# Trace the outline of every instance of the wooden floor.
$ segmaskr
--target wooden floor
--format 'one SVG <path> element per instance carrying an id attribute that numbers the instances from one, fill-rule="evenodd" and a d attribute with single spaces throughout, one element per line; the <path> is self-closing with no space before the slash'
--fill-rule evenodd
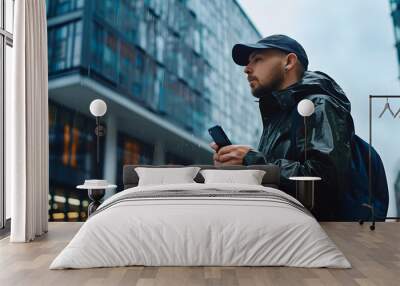
<path id="1" fill-rule="evenodd" d="M 129 267 L 76 270 L 48 270 L 49 265 L 54 258 L 59 253 L 80 227 L 80 223 L 59 223 L 50 223 L 48 234 L 30 243 L 10 244 L 8 237 L 0 241 L 0 286 L 35 285 L 66 285 L 70 286 L 91 285 L 165 285 L 169 286 L 188 285 L 253 285 L 257 286 L 266 285 L 382 285 L 386 286 L 395 285 L 400 285 L 400 223 L 395 222 L 377 223 L 376 231 L 370 231 L 367 224 L 361 226 L 356 223 L 322 223 L 323 227 L 349 260 L 354 268 L 348 270 L 338 269 L 314 269 L 283 267 Z"/>

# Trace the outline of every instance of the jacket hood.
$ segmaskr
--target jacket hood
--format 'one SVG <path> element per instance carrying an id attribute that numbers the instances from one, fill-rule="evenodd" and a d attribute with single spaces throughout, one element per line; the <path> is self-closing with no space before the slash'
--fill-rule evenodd
<path id="1" fill-rule="evenodd" d="M 267 112 L 267 110 L 272 111 L 271 108 L 278 107 L 283 110 L 291 110 L 298 102 L 306 97 L 306 96 L 316 94 L 324 94 L 333 98 L 336 104 L 350 113 L 351 109 L 351 105 L 350 102 L 341 88 L 333 79 L 323 72 L 317 71 L 306 71 L 302 79 L 287 88 L 283 90 L 272 92 L 270 96 L 261 97 L 259 102 L 261 113 Z M 273 99 L 272 101 L 267 98 Z M 266 101 L 270 101 L 267 104 Z M 270 105 L 270 108 L 266 107 Z"/>

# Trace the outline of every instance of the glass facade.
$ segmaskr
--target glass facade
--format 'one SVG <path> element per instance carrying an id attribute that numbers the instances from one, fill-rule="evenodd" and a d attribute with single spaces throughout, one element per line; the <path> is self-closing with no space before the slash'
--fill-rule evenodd
<path id="1" fill-rule="evenodd" d="M 391 14 L 393 20 L 394 28 L 395 40 L 395 44 L 397 51 L 398 61 L 400 65 L 400 0 L 390 0 L 390 4 Z M 399 70 L 399 78 L 400 76 L 400 68 Z"/>
<path id="2" fill-rule="evenodd" d="M 103 83 L 158 114 L 204 140 L 209 140 L 207 128 L 219 122 L 230 135 L 233 141 L 245 144 L 257 144 L 260 128 L 258 115 L 254 113 L 255 106 L 249 98 L 249 91 L 242 68 L 235 66 L 231 58 L 231 48 L 235 42 L 253 41 L 261 37 L 235 1 L 171 1 L 132 1 L 116 0 L 86 1 L 49 1 L 48 18 L 78 10 L 85 10 L 81 17 L 68 22 L 49 27 L 49 70 L 50 76 L 79 67 L 82 72 L 94 76 Z M 88 48 L 82 52 L 83 39 L 88 42 Z"/>
<path id="3" fill-rule="evenodd" d="M 138 102 L 156 113 L 164 115 L 166 119 L 193 133 L 198 136 L 204 135 L 207 119 L 206 110 L 210 109 L 210 102 L 203 95 L 205 74 L 207 70 L 207 63 L 194 49 L 186 44 L 178 34 L 166 26 L 143 1 L 137 1 L 132 4 L 122 1 L 118 4 L 112 5 L 107 1 L 97 1 L 94 6 L 93 19 L 90 23 L 92 36 L 87 65 L 89 69 L 104 78 L 106 82 L 110 82 L 127 97 Z M 119 19 L 133 19 L 126 21 L 119 21 Z"/>
<path id="4" fill-rule="evenodd" d="M 95 126 L 95 121 L 73 110 L 49 100 L 49 166 L 50 188 L 50 220 L 68 220 L 72 217 L 77 218 L 85 218 L 79 213 L 85 211 L 87 206 L 87 191 L 76 190 L 76 185 L 83 183 L 85 179 L 90 179 L 95 176 L 96 168 L 96 140 L 94 132 Z M 76 200 L 81 203 L 70 206 L 69 199 Z M 100 143 L 100 149 L 104 146 L 103 137 Z"/>
<path id="5" fill-rule="evenodd" d="M 262 125 L 258 111 L 258 105 L 251 95 L 243 68 L 235 65 L 231 58 L 231 47 L 238 42 L 254 42 L 262 37 L 258 32 L 235 0 L 208 1 L 196 0 L 85 0 L 47 0 L 49 75 L 49 96 L 51 101 L 50 120 L 50 220 L 83 220 L 87 204 L 87 196 L 74 188 L 94 176 L 94 121 L 82 108 L 78 100 L 65 103 L 66 94 L 98 97 L 109 96 L 107 103 L 113 106 L 114 113 L 106 114 L 117 118 L 123 102 L 132 102 L 179 131 L 169 134 L 138 134 L 126 124 L 111 126 L 116 129 L 105 136 L 115 136 L 110 140 L 115 148 L 101 150 L 102 158 L 111 158 L 116 162 L 114 183 L 122 190 L 122 169 L 124 164 L 152 164 L 160 161 L 154 157 L 163 152 L 162 160 L 166 164 L 194 164 L 207 155 L 212 163 L 211 148 L 206 155 L 192 156 L 189 147 L 168 143 L 169 137 L 180 133 L 205 144 L 211 141 L 207 129 L 217 123 L 222 126 L 234 144 L 257 145 Z M 98 86 L 97 90 L 88 92 L 82 87 L 62 90 L 62 80 L 75 75 Z M 156 143 L 152 140 L 157 140 L 163 146 L 173 146 L 175 150 L 154 151 Z M 102 174 L 110 173 L 108 169 L 101 165 Z M 107 91 L 102 94 L 94 93 L 102 88 Z M 123 121 L 142 122 L 136 118 Z M 53 82 L 57 82 L 57 88 L 52 87 Z M 116 96 L 112 99 L 109 90 Z M 149 128 L 146 132 L 156 132 Z"/>

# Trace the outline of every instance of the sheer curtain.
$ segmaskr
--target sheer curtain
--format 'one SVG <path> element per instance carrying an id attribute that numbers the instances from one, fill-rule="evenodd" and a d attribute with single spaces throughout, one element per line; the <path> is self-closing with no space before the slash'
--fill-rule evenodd
<path id="1" fill-rule="evenodd" d="M 11 189 L 11 231 L 10 242 L 28 242 L 47 231 L 48 225 L 48 205 L 49 173 L 48 160 L 48 76 L 47 53 L 47 29 L 45 0 L 19 0 L 15 2 L 14 35 L 14 54 L 13 91 L 6 101 L 6 187 Z"/>

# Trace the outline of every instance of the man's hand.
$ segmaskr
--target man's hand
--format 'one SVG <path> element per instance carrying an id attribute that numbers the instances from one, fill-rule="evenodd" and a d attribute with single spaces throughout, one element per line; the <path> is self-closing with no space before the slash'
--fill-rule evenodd
<path id="1" fill-rule="evenodd" d="M 210 144 L 211 148 L 215 150 L 215 152 L 213 156 L 214 164 L 215 166 L 224 165 L 243 165 L 243 159 L 248 152 L 252 149 L 250 146 L 242 145 L 231 145 L 225 146 L 221 148 L 214 142 L 213 142 L 211 143 Z"/>

